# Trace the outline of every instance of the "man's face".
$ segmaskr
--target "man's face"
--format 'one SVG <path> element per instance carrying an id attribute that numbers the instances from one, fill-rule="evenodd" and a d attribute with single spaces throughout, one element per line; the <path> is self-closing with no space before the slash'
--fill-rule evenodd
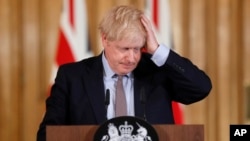
<path id="1" fill-rule="evenodd" d="M 112 70 L 116 73 L 120 75 L 124 75 L 129 73 L 133 71 L 136 67 L 141 57 L 141 48 L 144 46 L 144 42 L 143 38 L 137 37 L 137 39 L 128 40 L 124 39 L 119 41 L 108 41 L 104 35 L 102 37 L 102 41 L 103 43 L 105 56 Z"/>

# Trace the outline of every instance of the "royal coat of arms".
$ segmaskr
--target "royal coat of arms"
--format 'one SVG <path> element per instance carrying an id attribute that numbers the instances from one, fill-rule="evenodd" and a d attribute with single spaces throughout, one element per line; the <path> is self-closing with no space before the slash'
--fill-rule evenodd
<path id="1" fill-rule="evenodd" d="M 94 141 L 159 141 L 159 139 L 156 130 L 146 121 L 140 118 L 135 117 L 131 116 L 123 116 L 119 117 L 116 117 L 108 120 L 103 123 L 96 131 L 94 135 Z"/>
<path id="2" fill-rule="evenodd" d="M 113 123 L 110 123 L 108 126 L 108 135 L 105 135 L 103 136 L 101 141 L 152 141 L 150 136 L 148 136 L 148 132 L 147 129 L 142 126 L 138 123 L 136 123 L 137 125 L 137 127 L 135 127 L 131 125 L 130 126 L 126 120 L 125 123 L 117 128 Z M 132 133 L 135 128 L 136 130 L 137 134 L 132 134 Z"/>

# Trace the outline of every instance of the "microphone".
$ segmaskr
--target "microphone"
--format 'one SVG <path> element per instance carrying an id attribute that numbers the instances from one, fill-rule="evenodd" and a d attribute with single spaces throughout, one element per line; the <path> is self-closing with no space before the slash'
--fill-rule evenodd
<path id="1" fill-rule="evenodd" d="M 108 89 L 107 88 L 106 92 L 104 104 L 105 104 L 106 114 L 106 119 L 107 117 L 107 113 L 108 107 L 110 103 L 110 90 Z"/>
<path id="2" fill-rule="evenodd" d="M 140 101 L 143 107 L 143 117 L 145 121 L 147 121 L 146 118 L 146 99 L 145 90 L 143 86 L 140 91 Z"/>

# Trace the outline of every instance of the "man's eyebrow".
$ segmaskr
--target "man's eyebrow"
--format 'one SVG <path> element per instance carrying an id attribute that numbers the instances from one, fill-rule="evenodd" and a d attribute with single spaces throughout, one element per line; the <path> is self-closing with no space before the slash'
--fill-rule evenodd
<path id="1" fill-rule="evenodd" d="M 121 48 L 134 48 L 132 49 L 137 48 L 142 48 L 146 45 L 144 44 L 141 46 L 134 46 L 130 47 L 128 46 L 116 45 L 116 47 Z"/>

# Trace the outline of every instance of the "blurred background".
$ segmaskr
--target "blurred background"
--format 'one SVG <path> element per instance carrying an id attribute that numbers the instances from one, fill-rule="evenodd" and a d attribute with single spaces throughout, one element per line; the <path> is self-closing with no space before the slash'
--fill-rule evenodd
<path id="1" fill-rule="evenodd" d="M 210 77 L 213 84 L 213 88 L 209 96 L 205 99 L 197 103 L 189 105 L 180 105 L 182 116 L 182 124 L 204 124 L 206 141 L 229 141 L 229 124 L 249 124 L 250 118 L 250 26 L 250 0 L 162 0 L 167 3 L 160 5 L 164 8 L 170 12 L 158 14 L 157 18 L 161 20 L 166 18 L 170 21 L 165 25 L 170 27 L 169 34 L 172 48 L 177 52 L 193 61 L 197 66 L 205 71 Z M 0 141 L 34 141 L 36 137 L 36 133 L 43 116 L 45 109 L 45 100 L 48 96 L 49 87 L 53 81 L 52 76 L 52 72 L 59 44 L 60 24 L 61 14 L 63 10 L 63 0 L 0 0 Z M 153 6 L 149 5 L 158 0 L 82 0 L 86 14 L 85 20 L 88 26 L 86 31 L 88 38 L 87 40 L 92 54 L 96 55 L 100 53 L 102 49 L 100 42 L 98 30 L 98 23 L 105 12 L 113 6 L 122 4 L 133 5 L 143 10 Z M 159 29 L 160 33 L 165 29 Z M 155 9 L 161 8 L 156 5 Z M 157 22 L 157 19 L 152 19 Z"/>

